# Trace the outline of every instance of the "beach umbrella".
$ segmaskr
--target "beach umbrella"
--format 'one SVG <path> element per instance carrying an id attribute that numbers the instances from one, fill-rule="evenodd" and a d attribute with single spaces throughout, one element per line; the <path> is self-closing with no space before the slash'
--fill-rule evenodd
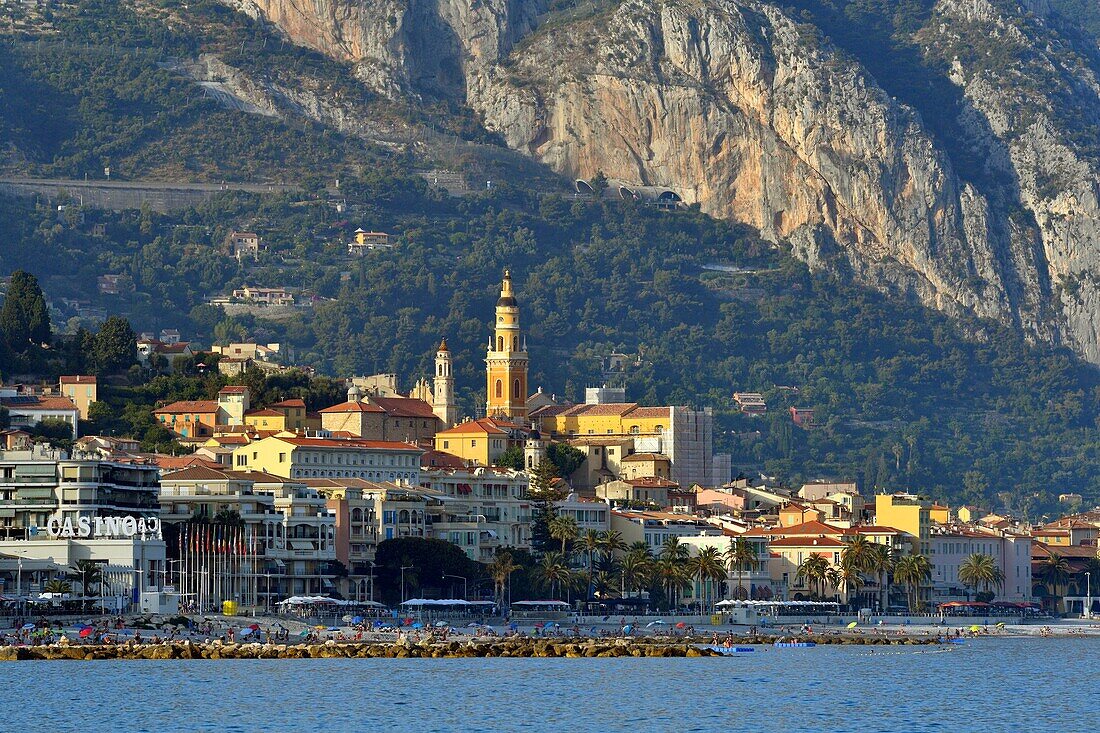
<path id="1" fill-rule="evenodd" d="M 410 625 L 414 629 L 422 629 L 424 626 L 424 624 L 420 622 L 415 622 Z"/>
<path id="2" fill-rule="evenodd" d="M 340 630 L 339 627 L 333 626 L 329 627 L 327 627 L 326 631 L 338 631 Z"/>
<path id="3" fill-rule="evenodd" d="M 1005 623 L 1004 622 L 1000 622 L 995 625 L 999 628 L 1003 628 L 1005 627 Z"/>
<path id="4" fill-rule="evenodd" d="M 253 633 L 253 629 L 249 628 L 245 628 L 240 631 L 239 636 L 243 638 Z"/>
<path id="5" fill-rule="evenodd" d="M 852 629 L 856 628 L 859 624 L 855 621 L 851 621 L 847 626 L 847 628 Z"/>
<path id="6" fill-rule="evenodd" d="M 379 628 L 383 626 L 384 625 L 382 621 L 380 619 L 376 619 L 373 624 L 374 628 Z"/>
<path id="7" fill-rule="evenodd" d="M 674 627 L 678 629 L 682 629 L 686 628 L 686 623 L 681 621 L 682 622 L 678 622 Z"/>
<path id="8" fill-rule="evenodd" d="M 477 627 L 480 625 L 477 623 L 470 623 L 466 626 L 469 628 L 472 628 Z"/>
<path id="9" fill-rule="evenodd" d="M 305 629 L 300 632 L 299 633 L 298 635 L 303 637 L 308 636 L 310 632 L 308 629 Z"/>
<path id="10" fill-rule="evenodd" d="M 622 631 L 627 634 L 632 633 L 633 629 L 633 625 L 627 625 L 623 627 Z"/>
<path id="11" fill-rule="evenodd" d="M 661 620 L 654 620 L 645 625 L 648 627 L 651 627 L 657 625 L 667 625 L 665 621 Z"/>
<path id="12" fill-rule="evenodd" d="M 355 616 L 351 618 L 351 622 L 354 624 L 359 624 L 363 622 L 363 617 L 359 616 Z"/>
<path id="13" fill-rule="evenodd" d="M 27 623 L 22 626 L 22 630 L 32 630 L 36 628 L 35 624 L 33 623 Z"/>
<path id="14" fill-rule="evenodd" d="M 260 628 L 258 624 L 251 624 L 248 628 L 252 631 L 254 632 L 259 630 L 259 628 Z"/>
<path id="15" fill-rule="evenodd" d="M 598 633 L 597 627 L 596 626 L 592 626 L 589 630 L 591 634 L 593 634 L 594 635 Z"/>
<path id="16" fill-rule="evenodd" d="M 79 630 L 79 635 L 81 638 L 85 638 L 92 634 L 92 630 L 90 627 L 86 627 Z"/>
<path id="17" fill-rule="evenodd" d="M 970 631 L 974 632 L 978 632 L 982 631 L 980 626 L 975 624 L 970 627 Z"/>
<path id="18" fill-rule="evenodd" d="M 317 630 L 324 630 L 327 628 L 323 625 L 315 625 L 313 628 Z"/>
<path id="19" fill-rule="evenodd" d="M 447 623 L 444 621 L 438 621 L 434 624 L 437 628 L 441 628 L 447 626 Z"/>

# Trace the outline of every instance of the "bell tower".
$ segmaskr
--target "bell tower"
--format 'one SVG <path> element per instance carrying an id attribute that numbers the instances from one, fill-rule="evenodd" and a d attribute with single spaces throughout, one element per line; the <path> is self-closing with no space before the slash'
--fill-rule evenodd
<path id="1" fill-rule="evenodd" d="M 499 298 L 496 304 L 494 331 L 489 341 L 486 359 L 487 383 L 486 415 L 490 417 L 498 416 L 510 418 L 525 422 L 527 415 L 526 399 L 527 389 L 528 358 L 525 340 L 520 332 L 519 309 L 514 293 L 509 270 L 505 270 Z"/>
<path id="2" fill-rule="evenodd" d="M 451 356 L 445 338 L 441 342 L 436 354 L 435 361 L 435 374 L 433 378 L 433 412 L 444 424 L 444 428 L 454 427 L 458 419 L 458 408 L 455 403 L 454 392 L 454 381 Z"/>

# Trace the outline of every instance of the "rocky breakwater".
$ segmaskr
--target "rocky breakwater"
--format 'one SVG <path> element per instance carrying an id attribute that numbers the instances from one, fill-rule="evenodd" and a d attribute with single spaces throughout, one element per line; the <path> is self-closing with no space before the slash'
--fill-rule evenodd
<path id="1" fill-rule="evenodd" d="M 66 644 L 0 647 L 0 661 L 63 660 L 85 661 L 102 660 L 173 660 L 216 659 L 440 658 L 577 658 L 644 657 L 673 658 L 722 656 L 719 652 L 689 640 L 615 639 L 559 640 L 555 639 L 506 639 L 502 640 L 405 643 L 365 643 L 279 644 L 203 642 L 197 643 L 188 641 L 158 644 L 81 645 Z M 938 639 L 917 637 L 801 636 L 797 641 L 810 641 L 820 644 L 895 645 L 934 644 Z M 738 641 L 738 645 L 775 643 L 778 637 L 755 637 Z"/>

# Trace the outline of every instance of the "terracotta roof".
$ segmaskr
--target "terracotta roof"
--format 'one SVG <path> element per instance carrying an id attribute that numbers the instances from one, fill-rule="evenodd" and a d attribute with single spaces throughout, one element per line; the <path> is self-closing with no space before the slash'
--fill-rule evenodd
<path id="1" fill-rule="evenodd" d="M 175 353 L 182 353 L 186 350 L 188 350 L 190 345 L 189 342 L 180 342 L 175 344 L 162 344 L 157 347 L 157 352 L 170 354 Z"/>
<path id="2" fill-rule="evenodd" d="M 599 446 L 603 447 L 610 446 L 619 446 L 633 441 L 633 438 L 629 436 L 613 437 L 602 437 L 589 436 L 583 437 L 570 438 L 567 442 L 571 445 L 576 446 Z"/>
<path id="3" fill-rule="evenodd" d="M 629 417 L 646 418 L 655 418 L 670 417 L 670 407 L 637 407 L 629 412 Z"/>
<path id="4" fill-rule="evenodd" d="M 97 383 L 97 378 L 94 376 L 77 375 L 73 376 L 60 376 L 60 384 L 93 384 Z"/>
<path id="5" fill-rule="evenodd" d="M 77 409 L 72 400 L 67 397 L 40 397 L 19 396 L 15 398 L 0 398 L 0 403 L 13 410 L 46 410 L 57 411 Z"/>
<path id="6" fill-rule="evenodd" d="M 666 455 L 655 453 L 636 453 L 623 458 L 621 462 L 643 462 L 664 461 L 668 461 L 669 459 Z"/>
<path id="7" fill-rule="evenodd" d="M 300 398 L 290 398 L 270 405 L 271 408 L 283 407 L 284 408 L 305 408 L 305 402 Z"/>
<path id="8" fill-rule="evenodd" d="M 415 398 L 389 397 L 372 397 L 371 401 L 378 405 L 390 415 L 401 417 L 411 417 L 427 419 L 438 419 L 433 410 L 432 406 L 423 400 Z"/>
<path id="9" fill-rule="evenodd" d="M 425 451 L 421 456 L 421 468 L 465 468 L 465 461 L 459 457 L 447 452 L 431 449 Z"/>
<path id="10" fill-rule="evenodd" d="M 324 449 L 338 449 L 361 448 L 377 449 L 397 451 L 413 451 L 421 453 L 423 449 L 401 442 L 354 439 L 337 439 L 294 437 L 276 437 L 276 439 L 298 447 L 306 447 Z"/>
<path id="11" fill-rule="evenodd" d="M 552 404 L 537 408 L 530 413 L 529 417 L 533 419 L 538 418 L 553 417 L 566 412 L 573 407 L 570 405 L 562 405 Z"/>
<path id="12" fill-rule="evenodd" d="M 385 413 L 384 409 L 380 407 L 366 402 L 349 401 L 322 409 L 318 412 L 322 414 L 345 413 L 361 412 L 380 413 Z"/>
<path id="13" fill-rule="evenodd" d="M 903 534 L 899 529 L 878 525 L 857 525 L 844 530 L 844 535 L 859 534 Z"/>
<path id="14" fill-rule="evenodd" d="M 507 431 L 500 428 L 494 420 L 487 418 L 481 418 L 476 420 L 471 420 L 443 431 L 436 432 L 436 436 L 461 435 L 506 435 Z"/>
<path id="15" fill-rule="evenodd" d="M 563 414 L 567 416 L 603 416 L 622 415 L 638 407 L 637 403 L 606 403 L 602 404 L 582 404 L 576 405 L 566 410 Z"/>
<path id="16" fill-rule="evenodd" d="M 244 385 L 228 385 L 219 390 L 219 394 L 242 394 L 248 391 L 248 387 Z"/>
<path id="17" fill-rule="evenodd" d="M 773 540 L 767 544 L 771 547 L 825 547 L 842 548 L 846 546 L 844 542 L 828 537 L 795 536 L 797 537 L 787 537 Z"/>
<path id="18" fill-rule="evenodd" d="M 154 409 L 154 414 L 208 413 L 215 413 L 219 411 L 218 402 L 211 400 L 185 400 L 171 403 L 160 408 Z"/>
<path id="19" fill-rule="evenodd" d="M 200 467 L 216 468 L 220 465 L 215 461 L 199 456 L 192 455 L 184 456 L 172 456 L 157 454 L 152 458 L 156 465 L 163 470 L 169 470 L 173 471 L 190 467 Z"/>
<path id="20" fill-rule="evenodd" d="M 220 470 L 203 465 L 192 465 L 185 468 L 167 473 L 161 477 L 161 482 L 174 481 L 213 480 L 228 480 L 236 478 L 231 471 Z"/>
<path id="21" fill-rule="evenodd" d="M 1048 545 L 1039 541 L 1032 541 L 1032 558 L 1045 558 L 1052 554 L 1057 554 L 1062 557 L 1085 559 L 1097 557 L 1097 548 L 1092 546 L 1077 545 L 1067 546 L 1058 546 Z"/>
<path id="22" fill-rule="evenodd" d="M 673 488 L 679 488 L 679 484 L 660 477 L 639 477 L 625 480 L 626 483 L 634 487 Z"/>
<path id="23" fill-rule="evenodd" d="M 244 413 L 245 417 L 284 417 L 284 414 L 275 410 L 269 409 L 253 409 L 255 410 L 250 410 Z"/>

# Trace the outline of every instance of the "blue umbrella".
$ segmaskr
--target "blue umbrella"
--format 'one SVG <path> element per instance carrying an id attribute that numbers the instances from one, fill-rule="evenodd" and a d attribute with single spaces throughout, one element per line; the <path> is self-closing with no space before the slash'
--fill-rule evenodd
<path id="1" fill-rule="evenodd" d="M 628 634 L 632 632 L 633 630 L 633 626 L 631 625 L 627 625 L 623 627 L 623 632 Z"/>
<path id="2" fill-rule="evenodd" d="M 353 624 L 359 624 L 363 622 L 364 618 L 360 616 L 356 616 L 351 619 Z"/>
<path id="3" fill-rule="evenodd" d="M 377 619 L 376 619 L 373 624 L 374 628 L 379 628 L 383 626 L 384 625 L 382 621 Z"/>
<path id="4" fill-rule="evenodd" d="M 415 622 L 410 626 L 414 629 L 419 629 L 423 628 L 424 625 L 420 622 Z"/>
<path id="5" fill-rule="evenodd" d="M 27 623 L 20 627 L 24 630 L 32 630 L 36 628 L 36 625 L 33 623 Z"/>

